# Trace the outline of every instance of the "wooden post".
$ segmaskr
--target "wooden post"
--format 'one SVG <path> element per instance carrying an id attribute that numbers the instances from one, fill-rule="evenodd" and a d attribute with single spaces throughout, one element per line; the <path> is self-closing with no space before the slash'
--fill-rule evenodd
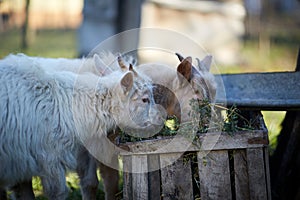
<path id="1" fill-rule="evenodd" d="M 228 151 L 222 150 L 218 151 L 212 151 L 208 153 L 205 157 L 200 151 L 198 154 L 198 163 L 200 182 L 200 186 L 201 200 L 207 200 L 211 199 L 220 200 L 231 200 L 232 196 L 231 189 L 230 175 L 229 164 Z"/>
<path id="2" fill-rule="evenodd" d="M 30 0 L 26 0 L 25 7 L 25 19 L 22 26 L 21 33 L 21 49 L 27 49 L 28 47 L 28 39 L 27 34 L 28 30 L 29 14 L 29 10 Z"/>
<path id="3" fill-rule="evenodd" d="M 131 156 L 123 156 L 123 198 L 126 199 L 130 199 L 132 196 L 132 178 L 131 174 L 132 170 L 132 161 Z"/>
<path id="4" fill-rule="evenodd" d="M 162 165 L 167 167 L 162 168 L 161 171 L 162 196 L 164 200 L 183 199 L 193 199 L 193 193 L 192 176 L 191 163 L 190 159 L 185 160 L 183 156 L 173 153 L 175 154 L 161 154 L 160 157 L 160 161 Z M 166 165 L 170 163 L 170 160 L 173 161 L 177 158 L 179 158 L 172 164 L 167 166 Z"/>
<path id="5" fill-rule="evenodd" d="M 247 163 L 247 158 L 246 151 L 244 150 L 235 150 L 233 154 L 234 164 L 234 170 L 235 186 L 236 196 L 236 200 L 239 200 L 250 199 L 249 183 L 249 179 Z"/>
<path id="6" fill-rule="evenodd" d="M 132 195 L 133 199 L 146 200 L 148 199 L 149 192 L 148 189 L 148 172 L 147 174 L 148 168 L 147 159 L 147 155 L 134 155 L 136 156 L 132 156 Z"/>
<path id="7" fill-rule="evenodd" d="M 250 199 L 254 199 L 267 200 L 268 198 L 267 186 L 265 172 L 264 160 L 263 149 L 257 149 L 259 148 L 255 149 L 247 149 L 247 157 L 248 169 L 249 181 L 250 195 Z M 266 187 L 261 187 L 264 186 Z"/>
<path id="8" fill-rule="evenodd" d="M 148 155 L 148 166 L 149 174 L 148 172 L 149 186 L 149 200 L 153 200 L 160 199 L 161 193 L 161 188 L 160 173 L 159 168 L 160 170 L 160 164 L 159 155 L 155 154 L 153 155 Z"/>

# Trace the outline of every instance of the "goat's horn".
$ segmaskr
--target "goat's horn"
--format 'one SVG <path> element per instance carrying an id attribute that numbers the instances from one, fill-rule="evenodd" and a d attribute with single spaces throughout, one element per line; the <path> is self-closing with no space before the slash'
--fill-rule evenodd
<path id="1" fill-rule="evenodd" d="M 134 69 L 132 64 L 130 64 L 129 67 L 129 71 L 132 71 L 136 76 L 137 74 L 137 73 Z"/>
<path id="2" fill-rule="evenodd" d="M 130 64 L 129 67 L 129 71 L 134 71 L 132 64 Z"/>
<path id="3" fill-rule="evenodd" d="M 196 58 L 197 61 L 197 65 L 201 71 L 201 67 L 202 63 L 201 65 L 201 60 L 198 58 Z"/>
<path id="4" fill-rule="evenodd" d="M 175 53 L 178 58 L 180 62 L 184 60 L 184 58 L 181 54 L 177 53 Z"/>

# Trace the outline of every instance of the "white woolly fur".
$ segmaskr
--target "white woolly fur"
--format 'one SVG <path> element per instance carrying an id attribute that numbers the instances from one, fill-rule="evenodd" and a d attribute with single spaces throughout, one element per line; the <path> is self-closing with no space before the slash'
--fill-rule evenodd
<path id="1" fill-rule="evenodd" d="M 0 121 L 0 187 L 12 186 L 21 181 L 30 180 L 32 176 L 41 176 L 44 190 L 49 199 L 64 199 L 67 195 L 67 188 L 65 182 L 65 168 L 76 168 L 76 153 L 81 142 L 99 137 L 113 129 L 121 118 L 126 122 L 124 108 L 130 99 L 131 92 L 124 94 L 120 81 L 124 76 L 124 72 L 116 71 L 104 77 L 100 77 L 88 72 L 81 74 L 74 73 L 72 69 L 64 71 L 46 70 L 41 63 L 49 61 L 49 65 L 60 67 L 56 62 L 51 64 L 52 60 L 36 59 L 22 55 L 11 55 L 0 61 L 0 110 L 1 114 Z M 71 68 L 75 63 L 83 63 L 79 58 L 70 60 L 63 60 L 63 63 L 70 63 Z M 132 88 L 136 90 L 140 88 Z"/>

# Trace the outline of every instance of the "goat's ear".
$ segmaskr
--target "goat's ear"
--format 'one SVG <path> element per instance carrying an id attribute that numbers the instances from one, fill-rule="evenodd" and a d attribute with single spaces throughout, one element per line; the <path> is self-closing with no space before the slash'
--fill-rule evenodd
<path id="1" fill-rule="evenodd" d="M 106 67 L 106 65 L 99 56 L 98 54 L 94 54 L 93 58 L 96 69 L 102 77 L 103 76 L 107 75 L 113 72 L 112 71 L 107 65 Z"/>
<path id="2" fill-rule="evenodd" d="M 122 88 L 124 92 L 125 93 L 129 92 L 132 89 L 133 85 L 133 73 L 129 71 L 130 72 L 126 72 L 125 75 L 124 74 L 120 82 Z"/>
<path id="3" fill-rule="evenodd" d="M 121 70 L 126 71 L 124 70 L 128 70 L 128 69 L 123 60 L 121 55 L 118 55 L 118 58 L 117 58 L 119 66 L 120 66 Z"/>
<path id="4" fill-rule="evenodd" d="M 201 72 L 202 71 L 210 71 L 211 66 L 212 62 L 212 55 L 207 55 L 203 60 L 199 60 L 197 57 L 198 67 Z"/>
<path id="5" fill-rule="evenodd" d="M 180 64 L 179 64 L 177 68 L 177 72 L 181 74 L 185 79 L 189 81 L 191 80 L 192 72 L 192 59 L 190 56 L 182 60 Z"/>

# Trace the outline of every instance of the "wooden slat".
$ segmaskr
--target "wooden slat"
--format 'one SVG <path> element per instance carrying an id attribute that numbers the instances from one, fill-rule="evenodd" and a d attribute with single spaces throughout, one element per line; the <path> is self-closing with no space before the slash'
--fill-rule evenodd
<path id="1" fill-rule="evenodd" d="M 154 171 L 147 176 L 147 173 L 136 173 L 131 176 L 124 171 L 124 199 L 160 199 L 160 183 L 162 186 L 162 194 L 164 199 L 193 199 L 192 182 L 192 172 L 190 166 L 190 161 L 184 161 L 180 154 L 162 154 L 158 162 L 158 155 L 142 156 L 133 156 L 132 160 L 130 156 L 123 156 L 124 170 L 132 170 L 136 172 L 140 172 L 151 171 L 157 169 L 157 165 L 165 166 L 177 159 L 175 163 L 161 169 L 161 184 L 159 180 L 160 176 L 159 171 Z M 257 149 L 235 150 L 233 155 L 234 163 L 234 169 L 235 195 L 236 199 L 270 199 L 270 185 L 268 171 L 266 164 L 267 160 L 265 160 L 264 155 L 266 148 L 259 148 Z M 229 166 L 229 159 L 227 151 L 212 151 L 206 155 L 202 152 L 198 152 L 198 160 L 200 183 L 201 199 L 232 199 Z"/>
<path id="2" fill-rule="evenodd" d="M 149 200 L 155 200 L 160 199 L 161 191 L 161 186 L 160 188 L 161 183 L 160 178 L 160 174 L 159 170 L 160 168 L 159 155 L 149 155 L 148 158 L 148 168 L 149 172 L 148 176 L 149 180 Z"/>
<path id="3" fill-rule="evenodd" d="M 270 174 L 269 157 L 269 153 L 268 148 L 264 148 L 264 158 L 265 170 L 266 178 L 267 190 L 268 200 L 271 200 L 271 185 Z"/>
<path id="4" fill-rule="evenodd" d="M 230 173 L 229 164 L 228 151 L 210 151 L 207 155 L 202 152 L 198 152 L 198 162 L 200 182 L 200 186 L 201 200 L 208 200 L 212 199 L 217 200 L 230 200 L 232 197 L 231 190 Z"/>
<path id="5" fill-rule="evenodd" d="M 132 161 L 131 156 L 124 156 L 122 157 L 123 163 L 123 198 L 126 199 L 132 199 L 132 177 L 130 172 L 132 171 Z"/>
<path id="6" fill-rule="evenodd" d="M 180 157 L 181 154 L 163 154 L 161 155 L 160 156 L 160 162 L 162 167 L 161 172 L 162 196 L 164 200 L 183 199 L 181 200 L 188 199 L 193 199 L 193 193 L 192 176 L 191 165 L 190 160 L 184 160 L 183 157 Z M 169 165 L 173 160 L 177 160 L 173 164 Z"/>
<path id="7" fill-rule="evenodd" d="M 145 155 L 138 155 L 136 156 L 132 156 L 132 195 L 133 199 L 146 200 L 147 200 L 149 195 L 148 186 L 148 173 L 147 156 Z"/>
<path id="8" fill-rule="evenodd" d="M 218 103 L 225 103 L 228 105 L 238 105 L 239 108 L 248 108 L 262 110 L 289 110 L 300 109 L 300 94 L 299 90 L 300 86 L 300 72 L 278 72 L 274 73 L 256 73 L 234 74 L 220 75 L 216 76 L 219 91 L 225 90 L 226 97 L 223 95 L 217 94 L 216 101 Z"/>
<path id="9" fill-rule="evenodd" d="M 234 172 L 236 199 L 237 200 L 243 200 L 250 199 L 249 185 L 248 178 L 247 159 L 246 154 L 246 150 L 235 150 L 234 153 Z"/>
<path id="10" fill-rule="evenodd" d="M 265 160 L 264 162 L 263 148 L 258 148 L 254 149 L 247 149 L 247 159 L 248 167 L 249 183 L 250 195 L 250 199 L 257 200 L 261 199 L 262 200 L 268 199 L 268 195 L 266 182 L 265 165 L 264 167 Z"/>
<path id="11" fill-rule="evenodd" d="M 209 133 L 201 135 L 198 141 L 193 143 L 183 137 L 176 137 L 160 139 L 152 140 L 142 141 L 135 143 L 128 143 L 124 145 L 130 151 L 125 151 L 121 152 L 121 155 L 142 154 L 147 154 L 172 153 L 182 153 L 188 151 L 205 151 L 213 149 L 215 150 L 234 149 L 239 149 L 259 147 L 263 147 L 268 145 L 268 141 L 265 137 L 265 132 L 259 130 L 255 131 L 239 132 L 231 134 L 225 133 Z"/>

